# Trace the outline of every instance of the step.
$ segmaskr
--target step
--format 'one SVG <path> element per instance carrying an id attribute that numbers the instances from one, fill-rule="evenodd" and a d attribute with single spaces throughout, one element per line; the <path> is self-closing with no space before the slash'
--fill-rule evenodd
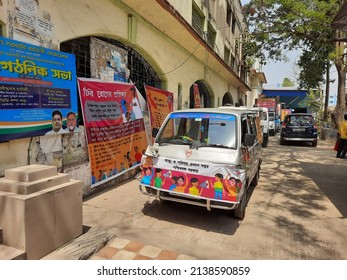
<path id="1" fill-rule="evenodd" d="M 12 247 L 1 244 L 0 245 L 0 260 L 26 260 L 26 252 L 20 250 Z"/>
<path id="2" fill-rule="evenodd" d="M 22 166 L 5 170 L 5 175 L 4 177 L 9 180 L 24 182 L 31 182 L 53 176 L 57 174 L 57 167 L 55 166 L 50 166 L 44 165 L 34 164 L 32 165 Z"/>
<path id="3" fill-rule="evenodd" d="M 0 178 L 0 191 L 7 192 L 14 192 L 12 193 L 27 195 L 40 191 L 65 183 L 69 182 L 69 174 L 61 173 L 54 174 L 55 175 L 41 179 L 36 180 L 31 182 L 24 182 L 11 180 L 4 178 Z"/>

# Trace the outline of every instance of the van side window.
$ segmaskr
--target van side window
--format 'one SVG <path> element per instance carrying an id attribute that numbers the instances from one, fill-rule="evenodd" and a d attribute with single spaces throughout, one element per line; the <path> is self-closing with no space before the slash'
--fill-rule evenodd
<path id="1" fill-rule="evenodd" d="M 250 134 L 257 134 L 256 124 L 255 122 L 255 118 L 254 116 L 250 116 L 249 114 L 248 118 L 249 120 Z"/>
<path id="2" fill-rule="evenodd" d="M 249 133 L 249 130 L 247 122 L 247 115 L 242 115 L 241 118 L 241 143 L 244 143 L 245 135 Z"/>

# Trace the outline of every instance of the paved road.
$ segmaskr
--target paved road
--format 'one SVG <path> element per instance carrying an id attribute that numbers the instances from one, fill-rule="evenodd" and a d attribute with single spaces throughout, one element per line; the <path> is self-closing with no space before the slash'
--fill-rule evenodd
<path id="1" fill-rule="evenodd" d="M 133 180 L 86 200 L 83 205 L 83 222 L 85 226 L 99 227 L 121 238 L 132 240 L 200 259 L 265 259 L 269 260 L 284 259 L 347 259 L 347 159 L 337 159 L 332 148 L 332 142 L 320 141 L 315 149 L 308 144 L 280 146 L 278 136 L 270 138 L 269 146 L 263 149 L 263 163 L 259 183 L 253 192 L 248 205 L 245 219 L 240 221 L 232 217 L 230 213 L 218 210 L 210 212 L 203 208 L 169 202 L 160 203 L 149 197 L 141 194 L 138 189 L 138 180 Z"/>

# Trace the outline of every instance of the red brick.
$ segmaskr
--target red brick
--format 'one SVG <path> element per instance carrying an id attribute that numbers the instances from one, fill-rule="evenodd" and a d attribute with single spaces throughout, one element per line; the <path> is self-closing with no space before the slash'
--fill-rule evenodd
<path id="1" fill-rule="evenodd" d="M 111 259 L 119 250 L 113 247 L 107 246 L 106 246 L 103 248 L 98 252 L 97 252 L 96 256 L 103 257 L 101 258 Z"/>
<path id="2" fill-rule="evenodd" d="M 135 260 L 152 260 L 152 258 L 138 254 L 134 259 Z"/>
<path id="3" fill-rule="evenodd" d="M 175 260 L 178 256 L 179 254 L 173 251 L 163 250 L 159 253 L 159 254 L 156 259 L 161 260 Z"/>
<path id="4" fill-rule="evenodd" d="M 122 249 L 125 250 L 126 250 L 137 253 L 144 247 L 144 244 L 140 242 L 132 241 L 131 241 Z"/>

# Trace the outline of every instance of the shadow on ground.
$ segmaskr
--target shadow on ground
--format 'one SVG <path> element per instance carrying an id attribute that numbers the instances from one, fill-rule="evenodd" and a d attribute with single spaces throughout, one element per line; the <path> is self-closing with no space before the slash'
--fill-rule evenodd
<path id="1" fill-rule="evenodd" d="M 233 235 L 239 227 L 240 222 L 241 221 L 233 217 L 233 211 L 229 211 L 217 209 L 214 209 L 210 211 L 203 207 L 167 201 L 160 202 L 156 200 L 146 203 L 142 211 L 144 215 L 146 215 L 156 219 L 178 224 L 203 230 L 210 232 L 214 232 L 229 235 Z"/>
<path id="2" fill-rule="evenodd" d="M 332 168 L 327 168 L 325 164 L 315 163 L 301 162 L 301 166 L 306 175 L 310 177 L 316 184 L 320 189 L 330 200 L 335 206 L 343 216 L 345 219 L 347 216 L 347 205 L 346 201 L 347 197 L 347 170 L 346 166 L 342 165 L 336 165 Z"/>

